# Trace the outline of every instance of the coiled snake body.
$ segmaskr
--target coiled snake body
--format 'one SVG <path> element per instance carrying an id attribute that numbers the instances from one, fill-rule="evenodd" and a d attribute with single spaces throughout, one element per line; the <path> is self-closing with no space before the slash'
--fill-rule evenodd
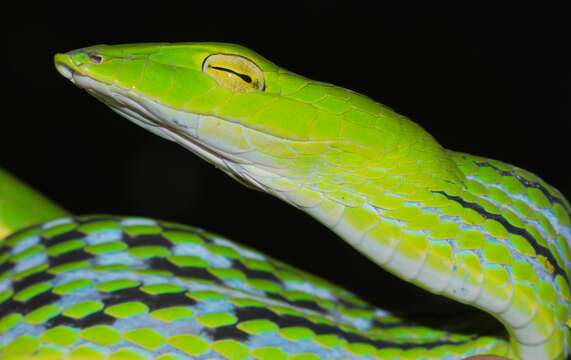
<path id="1" fill-rule="evenodd" d="M 496 334 L 468 334 L 449 326 L 418 325 L 370 305 L 345 290 L 216 235 L 190 227 L 148 219 L 107 216 L 71 217 L 2 173 L 0 186 L 21 190 L 24 195 L 2 197 L 4 209 L 14 209 L 12 218 L 1 217 L 7 237 L 0 247 L 0 346 L 4 358 L 156 358 L 165 359 L 196 358 L 315 359 L 319 358 L 454 359 L 479 354 L 494 354 L 523 359 L 564 359 L 569 353 L 571 207 L 562 194 L 530 172 L 501 162 L 444 149 L 418 125 L 369 98 L 349 90 L 304 78 L 282 69 L 242 46 L 214 43 L 99 45 L 55 56 L 58 72 L 133 122 L 196 153 L 246 185 L 272 194 L 313 216 L 383 268 L 427 290 L 482 309 L 500 321 L 508 332 Z M 38 203 L 35 214 L 21 205 L 24 200 Z M 20 227 L 49 219 L 42 224 Z"/>

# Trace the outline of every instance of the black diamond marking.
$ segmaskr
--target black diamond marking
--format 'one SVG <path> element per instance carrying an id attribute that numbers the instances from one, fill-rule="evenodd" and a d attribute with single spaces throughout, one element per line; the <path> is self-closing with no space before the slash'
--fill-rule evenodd
<path id="1" fill-rule="evenodd" d="M 112 325 L 116 320 L 115 318 L 107 314 L 102 311 L 98 311 L 82 318 L 78 319 L 68 317 L 61 315 L 53 318 L 48 321 L 48 328 L 64 325 L 75 327 L 81 329 L 97 325 Z"/>
<path id="2" fill-rule="evenodd" d="M 240 322 L 251 321 L 249 320 L 267 319 L 272 321 L 278 317 L 277 315 L 268 309 L 261 307 L 236 307 L 235 311 L 236 315 Z"/>
<path id="3" fill-rule="evenodd" d="M 569 280 L 565 272 L 548 249 L 539 244 L 535 238 L 525 229 L 513 225 L 505 218 L 501 215 L 488 212 L 484 207 L 479 204 L 466 201 L 459 196 L 450 195 L 443 191 L 432 191 L 433 193 L 445 196 L 446 198 L 459 204 L 465 208 L 471 209 L 477 212 L 485 218 L 496 221 L 504 226 L 504 227 L 509 233 L 521 236 L 527 240 L 529 244 L 533 247 L 537 255 L 544 256 L 551 264 L 555 270 L 555 274 L 561 275 L 569 284 Z"/>
<path id="4" fill-rule="evenodd" d="M 250 337 L 249 334 L 239 329 L 234 325 L 226 325 L 228 326 L 223 326 L 207 330 L 207 333 L 211 335 L 216 342 L 216 340 L 233 339 L 239 341 L 244 342 L 248 341 Z"/>
<path id="5" fill-rule="evenodd" d="M 175 275 L 175 276 L 191 278 L 196 278 L 215 282 L 219 284 L 223 284 L 221 280 L 203 268 L 193 267 L 179 267 L 162 258 L 152 258 L 147 261 L 150 269 L 167 271 Z"/>
<path id="6" fill-rule="evenodd" d="M 46 245 L 50 246 L 71 240 L 79 240 L 85 238 L 85 234 L 82 233 L 76 230 L 72 230 L 46 239 L 44 237 L 43 242 L 47 244 Z"/>
<path id="7" fill-rule="evenodd" d="M 151 309 L 163 308 L 177 306 L 191 306 L 197 303 L 195 300 L 188 297 L 182 292 L 180 293 L 169 293 L 153 295 L 149 295 L 148 299 L 152 300 L 152 304 L 149 304 Z"/>
<path id="8" fill-rule="evenodd" d="M 82 248 L 71 251 L 55 256 L 49 258 L 49 262 L 51 267 L 53 267 L 64 264 L 69 263 L 81 261 L 90 260 L 94 258 L 95 256 L 84 251 Z"/>
<path id="9" fill-rule="evenodd" d="M 313 331 L 316 335 L 334 334 L 348 341 L 353 342 L 366 343 L 374 346 L 378 348 L 388 348 L 392 347 L 396 348 L 407 349 L 421 347 L 429 349 L 444 345 L 462 345 L 469 341 L 458 341 L 456 342 L 448 340 L 437 341 L 422 343 L 402 343 L 371 339 L 360 334 L 352 333 L 342 330 L 337 327 L 324 324 L 316 324 L 307 319 L 291 315 L 280 316 L 276 314 L 268 309 L 259 307 L 238 307 L 235 311 L 240 322 L 251 320 L 266 319 L 274 322 L 281 328 L 295 326 L 299 326 L 307 328 Z"/>
<path id="10" fill-rule="evenodd" d="M 0 307 L 0 319 L 7 315 L 11 313 L 25 313 L 25 306 L 23 303 L 15 301 L 11 299 L 3 303 Z"/>
<path id="11" fill-rule="evenodd" d="M 277 284 L 277 285 L 282 286 L 283 284 L 281 280 L 271 272 L 251 269 L 246 266 L 240 261 L 234 260 L 232 263 L 232 267 L 243 272 L 248 278 L 253 279 L 258 279 L 267 280 Z"/>
<path id="12" fill-rule="evenodd" d="M 324 309 L 314 302 L 307 300 L 290 300 L 282 295 L 274 293 L 267 292 L 266 296 L 286 303 L 291 305 L 295 307 L 302 308 L 326 314 L 329 312 Z"/>
<path id="13" fill-rule="evenodd" d="M 169 293 L 153 295 L 140 290 L 139 288 L 127 288 L 129 289 L 124 289 L 105 294 L 104 299 L 106 306 L 111 306 L 113 305 L 131 301 L 136 301 L 141 302 L 147 305 L 151 311 L 167 307 L 176 306 L 191 306 L 196 304 L 196 301 L 185 296 L 184 292 L 176 293 Z"/>
<path id="14" fill-rule="evenodd" d="M 172 243 L 160 235 L 156 234 L 157 235 L 144 235 L 130 236 L 126 236 L 124 240 L 128 245 L 129 247 L 142 246 L 159 246 L 169 248 L 173 247 L 173 243 Z"/>
<path id="15" fill-rule="evenodd" d="M 479 167 L 488 167 L 493 169 L 501 175 L 513 177 L 517 180 L 523 185 L 527 187 L 534 188 L 540 190 L 546 197 L 551 204 L 557 203 L 561 205 L 566 211 L 571 218 L 571 210 L 566 206 L 564 201 L 560 198 L 554 195 L 544 186 L 540 183 L 531 181 L 519 175 L 512 171 L 504 170 L 500 169 L 492 164 L 485 162 L 474 162 Z"/>
<path id="16" fill-rule="evenodd" d="M 15 293 L 16 293 L 30 286 L 40 282 L 49 281 L 53 279 L 54 275 L 50 274 L 45 271 L 41 271 L 17 281 L 13 281 L 13 288 Z"/>
<path id="17" fill-rule="evenodd" d="M 127 302 L 136 301 L 146 303 L 145 301 L 146 293 L 142 292 L 137 288 L 128 288 L 109 292 L 101 293 L 105 304 L 105 307 L 109 307 L 115 305 Z"/>
<path id="18" fill-rule="evenodd" d="M 61 298 L 59 296 L 50 291 L 45 292 L 37 295 L 27 301 L 23 302 L 16 301 L 12 299 L 5 303 L 0 306 L 0 318 L 4 313 L 17 312 L 24 314 L 24 315 L 33 311 L 41 307 L 55 302 Z"/>
<path id="19" fill-rule="evenodd" d="M 7 261 L 2 264 L 0 264 L 0 275 L 2 275 L 7 272 L 11 270 L 14 266 L 16 264 L 13 264 L 8 261 Z"/>

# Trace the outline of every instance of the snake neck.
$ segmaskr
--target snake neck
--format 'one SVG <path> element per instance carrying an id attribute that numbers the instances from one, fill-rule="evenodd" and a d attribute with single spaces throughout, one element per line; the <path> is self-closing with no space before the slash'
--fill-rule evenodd
<path id="1" fill-rule="evenodd" d="M 566 244 L 571 243 L 571 228 L 569 224 L 569 205 L 562 195 L 533 175 L 509 165 L 463 154 L 449 153 L 448 160 L 453 162 L 460 174 L 445 169 L 440 173 L 451 175 L 440 180 L 431 173 L 416 175 L 422 180 L 412 181 L 403 174 L 368 179 L 346 178 L 342 186 L 316 187 L 280 177 L 271 176 L 260 170 L 249 172 L 250 182 L 308 213 L 331 229 L 343 239 L 383 268 L 403 279 L 427 290 L 479 308 L 497 318 L 507 328 L 515 353 L 531 359 L 558 358 L 571 341 L 566 323 L 569 309 L 569 264 Z M 542 188 L 551 200 L 541 206 L 527 191 Z M 504 186 L 514 181 L 522 186 Z M 531 216 L 526 208 L 537 213 Z"/>

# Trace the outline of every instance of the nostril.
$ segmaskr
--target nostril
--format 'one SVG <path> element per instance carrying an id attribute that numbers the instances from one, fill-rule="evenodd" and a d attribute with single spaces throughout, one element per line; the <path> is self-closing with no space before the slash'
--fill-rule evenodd
<path id="1" fill-rule="evenodd" d="M 102 63 L 103 59 L 104 58 L 100 55 L 94 52 L 89 52 L 88 55 L 89 60 L 93 63 L 98 64 Z"/>

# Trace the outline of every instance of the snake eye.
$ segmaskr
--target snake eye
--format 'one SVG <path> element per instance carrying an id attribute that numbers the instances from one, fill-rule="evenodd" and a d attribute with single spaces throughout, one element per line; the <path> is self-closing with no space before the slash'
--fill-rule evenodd
<path id="1" fill-rule="evenodd" d="M 96 64 L 101 64 L 103 60 L 103 57 L 100 55 L 94 52 L 89 52 L 88 55 L 89 60 L 93 63 Z"/>
<path id="2" fill-rule="evenodd" d="M 264 73 L 255 63 L 248 59 L 239 55 L 219 54 L 214 54 L 209 56 L 204 60 L 202 68 L 203 72 L 214 78 L 219 85 L 234 91 L 248 92 L 257 90 L 262 91 L 265 89 L 264 78 Z"/>

